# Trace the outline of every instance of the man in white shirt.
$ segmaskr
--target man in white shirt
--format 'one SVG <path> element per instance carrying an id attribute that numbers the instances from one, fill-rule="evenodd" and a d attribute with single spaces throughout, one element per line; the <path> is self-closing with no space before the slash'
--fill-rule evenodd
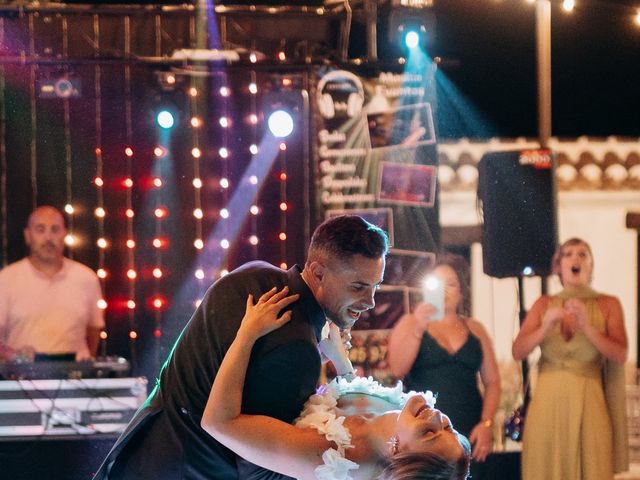
<path id="1" fill-rule="evenodd" d="M 0 271 L 0 359 L 11 360 L 22 357 L 27 360 L 32 359 L 34 354 L 54 354 L 75 353 L 76 361 L 88 360 L 96 356 L 100 332 L 104 327 L 104 315 L 98 304 L 102 296 L 99 280 L 94 271 L 80 263 L 64 257 L 64 240 L 67 233 L 62 213 L 52 206 L 41 206 L 32 212 L 24 232 L 25 241 L 30 250 L 29 256 L 6 267 Z"/>

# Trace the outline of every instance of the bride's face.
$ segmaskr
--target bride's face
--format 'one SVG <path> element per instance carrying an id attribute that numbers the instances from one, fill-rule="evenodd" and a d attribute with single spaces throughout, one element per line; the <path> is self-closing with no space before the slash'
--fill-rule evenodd
<path id="1" fill-rule="evenodd" d="M 399 441 L 399 451 L 406 452 L 429 452 L 440 456 L 447 461 L 456 462 L 464 453 L 464 449 L 459 439 L 459 434 L 453 427 L 448 417 L 437 409 L 430 408 L 422 396 L 417 395 L 410 398 L 405 405 L 399 416 L 396 429 L 396 434 Z"/>

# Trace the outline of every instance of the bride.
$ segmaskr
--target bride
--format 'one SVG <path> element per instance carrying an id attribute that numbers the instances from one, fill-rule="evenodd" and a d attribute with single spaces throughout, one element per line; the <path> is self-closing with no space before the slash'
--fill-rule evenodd
<path id="1" fill-rule="evenodd" d="M 321 388 L 307 402 L 301 416 L 291 425 L 271 417 L 243 414 L 241 410 L 244 380 L 252 348 L 257 339 L 289 321 L 291 314 L 288 310 L 278 316 L 281 311 L 298 299 L 298 295 L 287 296 L 288 291 L 287 287 L 278 292 L 275 288 L 264 294 L 255 305 L 251 294 L 247 300 L 246 312 L 234 341 L 228 351 L 217 375 L 201 421 L 201 426 L 216 439 L 245 459 L 266 469 L 299 479 L 340 480 L 379 478 L 385 480 L 416 479 L 434 479 L 461 480 L 467 477 L 470 458 L 470 447 L 467 439 L 456 431 L 446 415 L 433 407 L 435 402 L 431 392 L 403 394 L 401 384 L 393 388 L 384 387 L 371 379 L 357 378 L 350 382 L 340 378 Z M 332 361 L 340 361 L 334 354 L 339 351 L 339 334 L 334 327 L 330 335 L 332 346 L 323 350 Z"/>

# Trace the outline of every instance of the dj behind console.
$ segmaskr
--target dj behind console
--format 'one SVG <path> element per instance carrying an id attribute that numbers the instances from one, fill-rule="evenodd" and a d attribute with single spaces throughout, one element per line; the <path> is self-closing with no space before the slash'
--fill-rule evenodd
<path id="1" fill-rule="evenodd" d="M 10 362 L 0 363 L 0 438 L 57 435 L 84 435 L 100 433 L 118 433 L 123 430 L 139 406 L 145 401 L 147 394 L 147 380 L 143 377 L 127 377 L 131 368 L 126 358 L 108 357 L 86 362 L 55 361 L 50 358 L 37 357 L 35 362 Z"/>

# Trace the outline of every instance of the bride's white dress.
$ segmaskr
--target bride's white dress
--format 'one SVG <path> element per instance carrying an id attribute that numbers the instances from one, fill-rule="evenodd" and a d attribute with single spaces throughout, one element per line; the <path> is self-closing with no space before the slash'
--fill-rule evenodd
<path id="1" fill-rule="evenodd" d="M 342 395 L 356 393 L 377 397 L 387 401 L 396 409 L 401 409 L 409 397 L 418 394 L 423 395 L 427 403 L 433 408 L 435 402 L 435 398 L 431 391 L 403 393 L 401 381 L 394 387 L 384 387 L 371 377 L 357 377 L 350 382 L 340 378 L 320 387 L 317 392 L 308 399 L 300 416 L 294 423 L 297 427 L 306 428 L 314 428 L 329 440 L 336 443 L 337 448 L 331 448 L 325 451 L 322 457 L 324 463 L 316 468 L 315 475 L 318 480 L 351 480 L 350 471 L 359 468 L 358 464 L 345 458 L 345 449 L 352 448 L 351 441 L 351 436 L 348 430 L 343 424 L 345 417 L 337 415 L 337 406 L 338 400 Z"/>

